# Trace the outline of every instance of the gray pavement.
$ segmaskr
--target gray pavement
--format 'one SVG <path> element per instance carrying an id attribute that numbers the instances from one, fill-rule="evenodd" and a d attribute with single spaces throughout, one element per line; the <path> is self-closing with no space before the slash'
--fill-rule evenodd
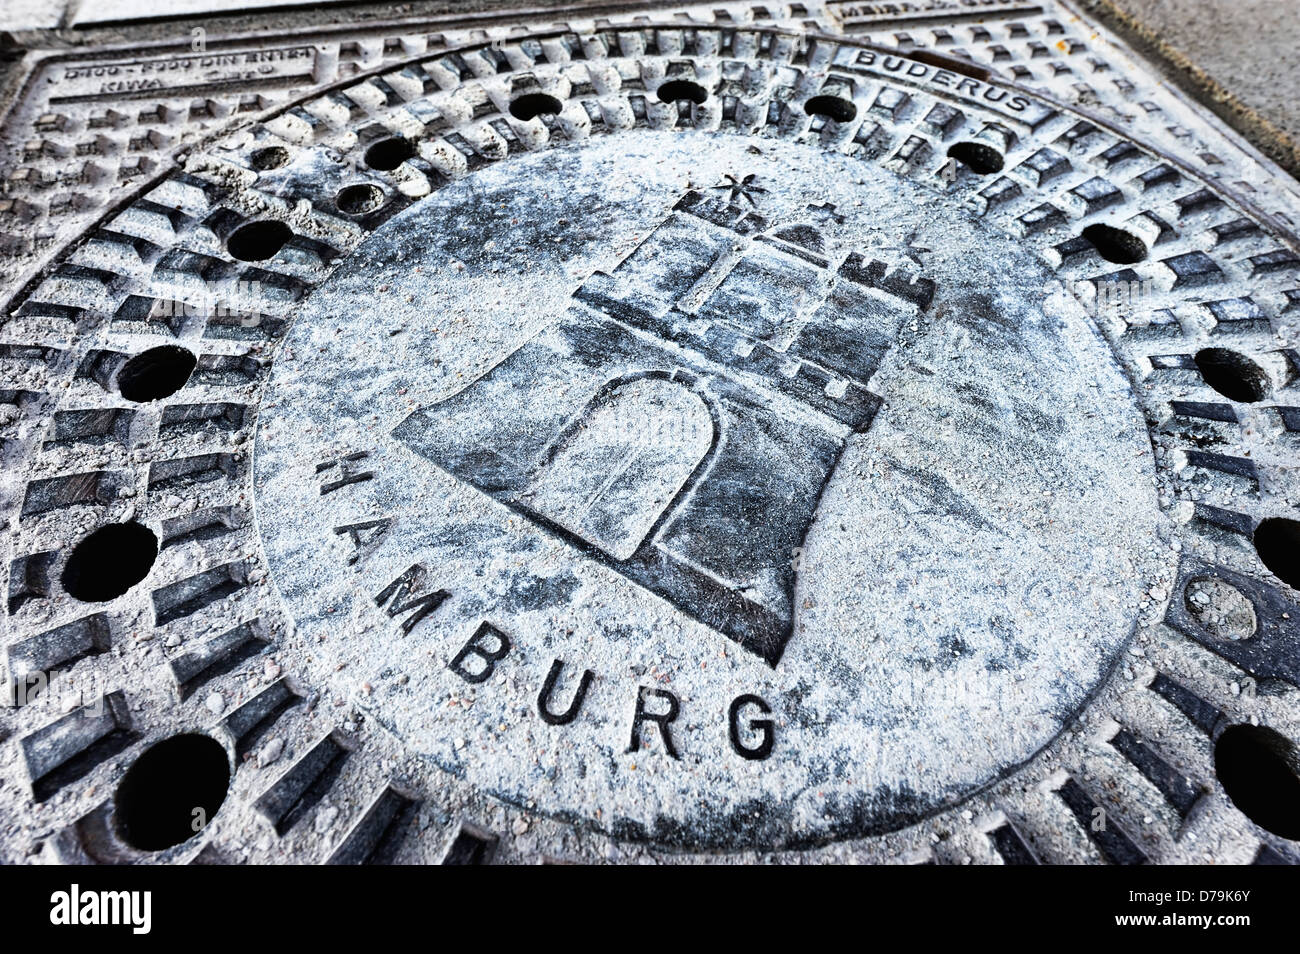
<path id="1" fill-rule="evenodd" d="M 1124 38 L 1164 70 L 1169 79 L 1214 110 L 1284 168 L 1300 178 L 1300 27 L 1300 0 L 1083 0 L 1084 9 L 1121 33 Z"/>

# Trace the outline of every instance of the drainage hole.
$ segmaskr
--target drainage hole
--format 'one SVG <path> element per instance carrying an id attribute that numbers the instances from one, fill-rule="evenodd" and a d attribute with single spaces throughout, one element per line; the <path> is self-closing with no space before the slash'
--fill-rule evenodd
<path id="1" fill-rule="evenodd" d="M 272 258 L 293 236 L 293 232 L 285 223 L 274 220 L 262 220 L 247 223 L 237 228 L 228 236 L 226 244 L 227 250 L 234 258 L 243 261 L 262 261 Z"/>
<path id="2" fill-rule="evenodd" d="M 1209 348 L 1200 350 L 1193 359 L 1206 385 L 1231 400 L 1248 403 L 1258 402 L 1269 395 L 1269 383 L 1267 373 L 1251 360 L 1238 352 L 1222 348 Z"/>
<path id="3" fill-rule="evenodd" d="M 141 403 L 155 401 L 172 395 L 186 384 L 197 364 L 197 357 L 186 348 L 173 345 L 165 345 L 150 349 L 132 357 L 121 368 L 117 377 L 117 387 L 121 396 L 128 400 Z"/>
<path id="4" fill-rule="evenodd" d="M 1241 724 L 1232 726 L 1222 732 L 1215 744 L 1214 752 L 1215 772 L 1226 793 L 1237 808 L 1260 827 L 1288 839 L 1300 839 L 1300 753 L 1286 737 L 1267 727 Z"/>
<path id="5" fill-rule="evenodd" d="M 673 103 L 683 100 L 688 100 L 697 105 L 704 103 L 708 97 L 708 91 L 699 84 L 685 80 L 673 80 L 661 84 L 658 88 L 656 94 L 659 100 L 664 103 Z"/>
<path id="6" fill-rule="evenodd" d="M 256 150 L 250 156 L 250 167 L 256 171 L 267 171 L 282 167 L 290 162 L 290 154 L 284 147 L 272 146 Z"/>
<path id="7" fill-rule="evenodd" d="M 384 205 L 385 195 L 381 188 L 372 184 L 355 184 L 341 188 L 336 197 L 336 205 L 344 214 L 359 215 L 374 211 Z"/>
<path id="8" fill-rule="evenodd" d="M 415 156 L 416 152 L 414 144 L 402 137 L 387 137 L 372 143 L 367 149 L 364 155 L 365 164 L 374 170 L 387 171 L 395 169 L 407 160 Z"/>
<path id="9" fill-rule="evenodd" d="M 1147 246 L 1140 238 L 1122 229 L 1102 224 L 1094 224 L 1083 229 L 1082 237 L 1092 244 L 1100 256 L 1107 261 L 1116 264 L 1133 264 L 1144 260 L 1148 254 Z"/>
<path id="10" fill-rule="evenodd" d="M 512 100 L 509 106 L 509 111 L 513 117 L 521 121 L 527 121 L 542 115 L 554 115 L 561 112 L 562 104 L 556 97 L 543 93 L 535 92 L 521 95 Z"/>
<path id="11" fill-rule="evenodd" d="M 1262 563 L 1281 580 L 1293 589 L 1300 589 L 1300 522 L 1286 518 L 1275 517 L 1262 520 L 1254 531 L 1253 540 L 1258 555 Z"/>
<path id="12" fill-rule="evenodd" d="M 988 175 L 1001 172 L 1004 166 L 1004 157 L 998 150 L 984 143 L 966 141 L 957 143 L 949 148 L 947 155 L 979 175 Z"/>
<path id="13" fill-rule="evenodd" d="M 124 594 L 147 576 L 157 556 L 159 543 L 153 532 L 138 522 L 108 524 L 93 531 L 76 544 L 62 572 L 61 580 L 64 590 L 75 599 L 85 602 L 106 602 Z"/>
<path id="14" fill-rule="evenodd" d="M 116 828 L 123 840 L 136 849 L 149 852 L 161 851 L 189 840 L 211 820 L 223 803 L 228 791 L 230 776 L 229 758 L 223 746 L 208 735 L 182 734 L 164 740 L 152 746 L 139 756 L 124 776 L 116 792 Z"/>
<path id="15" fill-rule="evenodd" d="M 821 116 L 842 123 L 848 122 L 854 119 L 857 114 L 857 107 L 851 100 L 828 95 L 818 95 L 807 100 L 804 107 L 807 114 L 813 116 Z"/>

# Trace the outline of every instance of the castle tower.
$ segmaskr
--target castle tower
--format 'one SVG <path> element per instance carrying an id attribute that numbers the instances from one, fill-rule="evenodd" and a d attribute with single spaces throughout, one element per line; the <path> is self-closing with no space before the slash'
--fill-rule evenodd
<path id="1" fill-rule="evenodd" d="M 566 312 L 481 377 L 445 401 L 412 413 L 394 434 L 437 465 L 776 665 L 793 629 L 794 564 L 823 492 L 850 435 L 866 429 L 880 403 L 866 385 L 903 324 L 929 305 L 934 285 L 853 254 L 835 264 L 827 257 L 821 227 L 834 209 L 810 206 L 809 220 L 775 229 L 750 206 L 734 181 L 725 197 L 692 191 L 610 274 L 594 273 L 575 294 Z"/>

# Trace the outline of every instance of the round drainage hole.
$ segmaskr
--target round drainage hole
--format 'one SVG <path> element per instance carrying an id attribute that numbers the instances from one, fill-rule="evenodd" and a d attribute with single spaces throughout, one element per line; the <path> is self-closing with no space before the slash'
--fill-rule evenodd
<path id="1" fill-rule="evenodd" d="M 805 102 L 805 112 L 811 116 L 821 116 L 842 123 L 848 122 L 854 119 L 857 113 L 857 107 L 852 101 L 838 97 L 826 95 L 819 95 L 811 98 Z"/>
<path id="2" fill-rule="evenodd" d="M 659 100 L 664 103 L 673 103 L 683 100 L 688 100 L 697 105 L 704 103 L 708 97 L 708 92 L 699 84 L 685 80 L 673 80 L 661 84 L 658 88 L 656 94 Z"/>
<path id="3" fill-rule="evenodd" d="M 132 357 L 123 365 L 117 376 L 117 389 L 124 399 L 140 403 L 154 401 L 170 396 L 182 388 L 189 379 L 198 362 L 196 356 L 186 348 L 172 345 L 166 345 L 150 349 Z"/>
<path id="4" fill-rule="evenodd" d="M 1254 823 L 1273 833 L 1289 839 L 1300 839 L 1300 753 L 1286 737 L 1267 727 L 1242 724 L 1232 726 L 1223 731 L 1215 743 L 1214 752 L 1215 772 L 1222 786 L 1235 806 Z"/>
<path id="5" fill-rule="evenodd" d="M 293 232 L 285 223 L 274 220 L 264 220 L 246 223 L 237 228 L 227 239 L 227 251 L 235 258 L 242 261 L 262 261 L 272 258 L 293 236 Z"/>
<path id="6" fill-rule="evenodd" d="M 259 172 L 271 170 L 285 166 L 290 160 L 290 153 L 282 147 L 272 146 L 256 150 L 250 156 L 250 167 Z"/>
<path id="7" fill-rule="evenodd" d="M 75 599 L 85 602 L 106 602 L 124 594 L 147 576 L 157 556 L 159 540 L 150 529 L 136 522 L 105 525 L 93 531 L 76 544 L 62 572 L 61 580 L 64 590 Z"/>
<path id="8" fill-rule="evenodd" d="M 554 115 L 561 112 L 562 105 L 556 97 L 547 94 L 534 92 L 522 95 L 512 100 L 509 106 L 509 111 L 513 117 L 521 121 L 527 121 L 543 115 Z"/>
<path id="9" fill-rule="evenodd" d="M 1253 539 L 1257 553 L 1262 563 L 1281 580 L 1293 589 L 1300 589 L 1300 522 L 1286 518 L 1276 517 L 1262 520 L 1255 529 Z"/>
<path id="10" fill-rule="evenodd" d="M 384 205 L 385 197 L 383 190 L 374 184 L 356 184 L 345 187 L 339 191 L 336 197 L 336 204 L 340 211 L 353 215 L 359 215 L 374 211 Z"/>
<path id="11" fill-rule="evenodd" d="M 416 153 L 415 146 L 408 140 L 402 137 L 387 137 L 370 144 L 364 155 L 364 161 L 370 168 L 382 171 L 387 171 L 395 169 L 407 160 L 414 157 Z"/>
<path id="12" fill-rule="evenodd" d="M 957 143 L 948 149 L 947 155 L 979 175 L 988 175 L 1001 172 L 1004 166 L 1004 156 L 992 146 L 977 142 L 967 141 Z"/>
<path id="13" fill-rule="evenodd" d="M 1108 262 L 1119 264 L 1133 264 L 1144 260 L 1149 252 L 1146 245 L 1140 238 L 1119 228 L 1102 224 L 1094 224 L 1083 229 L 1082 237 L 1094 246 L 1099 255 Z"/>
<path id="14" fill-rule="evenodd" d="M 123 840 L 136 849 L 149 852 L 161 851 L 187 841 L 211 821 L 227 795 L 230 779 L 229 761 L 224 747 L 210 736 L 199 734 L 182 734 L 163 740 L 143 752 L 128 769 L 116 792 L 116 828 Z"/>
<path id="15" fill-rule="evenodd" d="M 1205 348 L 1195 354 L 1194 360 L 1207 386 L 1233 401 L 1249 403 L 1257 402 L 1268 396 L 1269 390 L 1268 376 L 1255 362 L 1240 353 L 1224 348 Z"/>

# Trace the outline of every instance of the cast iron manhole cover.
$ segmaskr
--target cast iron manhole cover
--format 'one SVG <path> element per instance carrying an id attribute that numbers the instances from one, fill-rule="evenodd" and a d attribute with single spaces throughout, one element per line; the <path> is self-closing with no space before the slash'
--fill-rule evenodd
<path id="1" fill-rule="evenodd" d="M 239 116 L 240 78 L 213 89 L 209 124 L 181 125 L 151 174 L 91 188 L 68 208 L 26 193 L 44 158 L 114 153 L 95 123 L 143 97 L 192 97 L 191 86 L 118 86 L 165 72 L 149 57 L 95 67 L 36 61 L 33 71 L 63 70 L 66 95 L 29 86 L 9 122 L 42 135 L 17 164 L 5 213 L 19 222 L 3 328 L 8 590 L 3 857 L 12 860 L 333 862 L 790 858 L 967 862 L 1294 862 L 1300 731 L 1300 523 L 1296 519 L 1296 196 L 1280 175 L 1146 77 L 1120 49 L 1057 5 L 933 5 L 899 27 L 870 5 L 664 11 L 546 23 L 502 18 L 494 34 L 408 22 L 401 42 L 340 68 L 340 43 L 256 58 L 290 95 Z M 1125 69 L 1099 90 L 1079 78 Z"/>

